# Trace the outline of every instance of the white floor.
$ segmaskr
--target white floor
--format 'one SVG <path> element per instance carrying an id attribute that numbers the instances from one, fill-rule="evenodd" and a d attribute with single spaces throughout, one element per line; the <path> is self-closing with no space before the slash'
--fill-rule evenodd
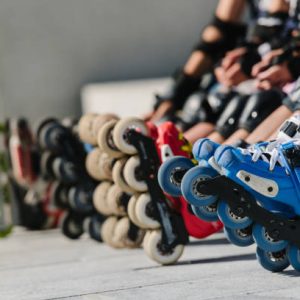
<path id="1" fill-rule="evenodd" d="M 298 274 L 290 268 L 282 274 L 273 274 L 263 270 L 255 260 L 254 247 L 240 248 L 228 244 L 223 235 L 218 234 L 208 239 L 194 242 L 187 247 L 183 256 L 176 266 L 160 267 L 146 257 L 142 249 L 132 250 L 113 250 L 105 245 L 94 242 L 85 237 L 78 241 L 70 241 L 63 237 L 58 231 L 38 232 L 25 232 L 19 229 L 10 237 L 0 241 L 0 299 L 6 300 L 15 299 L 21 300 L 30 299 L 83 299 L 87 300 L 108 299 L 227 299 L 300 299 L 300 288 Z"/>

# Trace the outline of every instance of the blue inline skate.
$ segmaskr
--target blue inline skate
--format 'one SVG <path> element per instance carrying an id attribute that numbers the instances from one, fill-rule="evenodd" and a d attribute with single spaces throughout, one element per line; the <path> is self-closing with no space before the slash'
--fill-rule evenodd
<path id="1" fill-rule="evenodd" d="M 300 239 L 296 237 L 300 232 L 300 222 L 298 218 L 300 210 L 300 190 L 299 185 L 300 147 L 292 138 L 299 138 L 299 118 L 293 118 L 284 123 L 276 141 L 257 144 L 247 149 L 238 149 L 228 146 L 217 146 L 208 140 L 203 140 L 194 146 L 194 155 L 201 161 L 205 157 L 208 162 L 218 171 L 216 176 L 211 176 L 212 172 L 205 167 L 197 166 L 187 172 L 182 179 L 181 189 L 186 199 L 198 207 L 206 207 L 208 203 L 217 206 L 217 212 L 219 217 L 225 225 L 225 233 L 231 242 L 240 246 L 250 245 L 255 240 L 257 246 L 257 257 L 262 266 L 271 271 L 282 271 L 291 264 L 296 270 L 300 271 Z M 198 149 L 198 158 L 195 154 Z"/>

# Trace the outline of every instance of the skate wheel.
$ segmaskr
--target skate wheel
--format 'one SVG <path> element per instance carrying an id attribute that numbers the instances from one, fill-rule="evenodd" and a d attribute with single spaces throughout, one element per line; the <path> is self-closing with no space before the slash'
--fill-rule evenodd
<path id="1" fill-rule="evenodd" d="M 194 167 L 193 163 L 189 158 L 183 157 L 178 156 L 174 157 L 168 159 L 167 161 L 163 163 L 159 169 L 158 174 L 158 180 L 161 187 L 166 193 L 172 196 L 178 197 L 178 196 L 182 195 L 181 190 L 181 182 L 184 174 L 190 169 Z"/>
<path id="2" fill-rule="evenodd" d="M 83 214 L 87 214 L 93 211 L 93 207 L 91 199 L 91 193 L 79 187 L 75 186 L 69 189 L 68 197 L 70 206 L 76 211 L 79 213 Z"/>
<path id="3" fill-rule="evenodd" d="M 131 156 L 127 161 L 124 167 L 123 173 L 125 181 L 127 182 L 130 187 L 139 192 L 144 192 L 148 190 L 148 188 L 145 180 L 139 180 L 137 177 L 137 170 L 140 166 L 140 160 L 138 156 Z"/>
<path id="4" fill-rule="evenodd" d="M 56 157 L 54 154 L 49 151 L 44 151 L 41 156 L 40 163 L 40 167 L 41 173 L 44 177 L 49 178 L 49 177 L 52 178 L 56 176 L 53 173 L 52 166 L 54 161 Z"/>
<path id="5" fill-rule="evenodd" d="M 108 217 L 103 223 L 101 229 L 101 236 L 103 241 L 110 246 L 114 248 L 124 248 L 125 246 L 121 241 L 116 239 L 114 236 L 115 228 L 118 222 L 118 218 L 114 217 Z"/>
<path id="6" fill-rule="evenodd" d="M 112 136 L 114 128 L 117 122 L 116 120 L 112 120 L 103 125 L 102 128 L 99 130 L 97 138 L 98 145 L 100 149 L 107 153 L 110 157 L 117 158 L 124 156 L 124 154 L 118 149 L 116 147 L 113 141 L 113 137 Z"/>
<path id="7" fill-rule="evenodd" d="M 118 121 L 119 119 L 116 115 L 107 113 L 108 114 L 105 114 L 97 115 L 94 119 L 92 123 L 92 134 L 94 139 L 95 145 L 97 144 L 97 140 L 98 134 L 101 129 L 104 125 L 110 121 L 114 120 Z"/>
<path id="8" fill-rule="evenodd" d="M 127 212 L 130 219 L 136 226 L 143 228 L 144 225 L 141 223 L 139 221 L 137 217 L 135 212 L 137 200 L 138 200 L 138 196 L 137 195 L 133 195 L 130 199 L 128 203 Z"/>
<path id="9" fill-rule="evenodd" d="M 272 239 L 266 231 L 264 227 L 259 224 L 255 223 L 253 227 L 253 237 L 258 247 L 266 251 L 271 252 L 278 252 L 282 250 L 287 247 L 288 243 L 287 241 L 283 240 L 276 240 Z"/>
<path id="10" fill-rule="evenodd" d="M 184 249 L 184 245 L 178 245 L 173 249 L 169 252 L 162 251 L 161 246 L 162 234 L 160 230 L 156 230 L 151 232 L 151 234 L 147 237 L 147 241 L 145 245 L 147 248 L 146 253 L 148 254 L 149 252 L 151 258 L 160 264 L 165 265 L 173 264 L 173 263 L 177 262 L 180 257 L 182 254 Z"/>
<path id="11" fill-rule="evenodd" d="M 84 232 L 83 227 L 83 222 L 82 218 L 77 217 L 74 215 L 67 213 L 62 217 L 61 222 L 62 233 L 67 237 L 71 239 L 78 239 L 83 233 Z"/>
<path id="12" fill-rule="evenodd" d="M 126 247 L 131 248 L 136 248 L 141 246 L 144 236 L 144 231 L 137 228 L 135 229 L 138 230 L 136 238 L 133 240 L 129 237 L 129 233 L 130 229 L 131 226 L 135 226 L 130 221 L 128 217 L 122 217 L 124 218 L 120 219 L 116 225 L 114 233 L 114 239 L 115 237 L 118 241 L 122 241 L 122 242 Z"/>
<path id="13" fill-rule="evenodd" d="M 197 206 L 191 205 L 192 210 L 195 215 L 200 219 L 209 222 L 218 221 L 219 219 L 217 212 L 217 210 L 216 205 L 213 204 L 209 206 Z"/>
<path id="14" fill-rule="evenodd" d="M 100 213 L 106 216 L 110 215 L 112 213 L 109 208 L 106 201 L 107 199 L 107 195 L 108 191 L 112 184 L 113 183 L 106 181 L 104 181 L 98 185 L 94 191 L 93 196 L 93 204 L 96 210 Z"/>
<path id="15" fill-rule="evenodd" d="M 106 179 L 106 178 L 101 169 L 100 168 L 99 163 L 100 157 L 102 153 L 99 148 L 95 148 L 90 152 L 89 152 L 86 158 L 85 166 L 88 173 L 93 179 L 98 180 L 102 180 Z"/>
<path id="16" fill-rule="evenodd" d="M 151 230 L 147 230 L 144 237 L 142 245 L 143 248 L 146 253 L 147 256 L 153 260 L 155 259 L 151 256 L 150 248 L 150 245 L 148 245 L 149 240 L 149 236 L 150 237 L 152 232 Z"/>
<path id="17" fill-rule="evenodd" d="M 300 250 L 297 246 L 291 245 L 287 248 L 287 253 L 289 261 L 292 266 L 296 271 L 300 272 Z"/>
<path id="18" fill-rule="evenodd" d="M 137 201 L 136 203 L 135 210 L 136 216 L 140 224 L 143 224 L 143 228 L 152 229 L 156 229 L 160 227 L 160 223 L 152 217 L 150 216 L 148 212 L 151 212 L 151 206 L 152 204 L 150 195 L 148 193 L 144 193 L 139 196 Z"/>
<path id="19" fill-rule="evenodd" d="M 124 195 L 124 193 L 120 187 L 115 184 L 113 184 L 109 189 L 106 197 L 107 201 L 106 202 L 108 206 L 110 211 L 117 216 L 125 216 L 126 214 L 126 207 L 122 206 L 121 201 L 121 199 Z"/>
<path id="20" fill-rule="evenodd" d="M 56 206 L 59 208 L 65 209 L 69 208 L 68 195 L 68 188 L 60 182 L 59 181 L 55 181 L 52 186 L 51 189 L 51 199 L 55 205 Z"/>
<path id="21" fill-rule="evenodd" d="M 250 227 L 242 229 L 235 229 L 224 227 L 224 233 L 229 242 L 237 246 L 242 247 L 246 247 L 252 245 L 254 242 L 252 235 L 251 229 Z"/>
<path id="22" fill-rule="evenodd" d="M 207 206 L 213 204 L 217 200 L 217 196 L 209 195 L 205 195 L 197 191 L 197 186 L 204 181 L 212 178 L 217 175 L 216 171 L 211 168 L 207 167 L 202 167 L 196 166 L 189 170 L 184 176 L 182 180 L 181 189 L 183 195 L 189 203 L 198 206 Z"/>
<path id="23" fill-rule="evenodd" d="M 123 171 L 125 164 L 127 160 L 128 159 L 124 158 L 116 161 L 113 167 L 112 174 L 113 181 L 126 193 L 131 194 L 133 194 L 135 191 L 128 185 L 123 176 Z"/>
<path id="24" fill-rule="evenodd" d="M 100 157 L 99 166 L 99 167 L 103 174 L 103 178 L 108 180 L 112 180 L 112 171 L 113 165 L 115 161 L 115 159 L 109 156 L 106 152 L 102 152 Z"/>
<path id="25" fill-rule="evenodd" d="M 290 264 L 287 256 L 285 252 L 285 250 L 283 250 L 279 252 L 273 252 L 265 251 L 257 246 L 256 253 L 256 255 L 257 259 L 263 268 L 272 272 L 280 272 L 287 268 Z"/>
<path id="26" fill-rule="evenodd" d="M 100 214 L 96 214 L 89 218 L 90 219 L 88 231 L 89 234 L 92 239 L 98 241 L 98 242 L 102 242 L 101 234 L 101 230 L 102 224 L 104 220 L 103 216 L 99 215 Z"/>
<path id="27" fill-rule="evenodd" d="M 78 181 L 79 177 L 75 164 L 60 157 L 58 157 L 54 159 L 52 168 L 56 178 L 66 183 L 74 183 Z"/>
<path id="28" fill-rule="evenodd" d="M 86 114 L 80 118 L 78 125 L 78 134 L 81 140 L 86 143 L 93 145 L 97 144 L 96 143 L 93 133 L 93 129 L 92 131 L 93 126 L 93 122 L 94 120 L 97 116 L 97 114 Z"/>
<path id="29" fill-rule="evenodd" d="M 235 215 L 231 210 L 229 206 L 225 201 L 221 200 L 222 201 L 219 201 L 217 210 L 220 219 L 225 226 L 234 229 L 240 229 L 245 228 L 251 225 L 252 224 L 252 220 L 248 217 L 240 217 Z"/>
<path id="30" fill-rule="evenodd" d="M 149 132 L 145 122 L 137 118 L 126 118 L 121 120 L 115 125 L 115 127 L 113 133 L 113 138 L 114 142 L 118 149 L 127 154 L 132 155 L 136 153 L 137 153 L 137 149 L 132 145 L 128 143 L 128 141 L 126 137 L 126 134 L 129 130 L 134 129 L 147 136 Z"/>

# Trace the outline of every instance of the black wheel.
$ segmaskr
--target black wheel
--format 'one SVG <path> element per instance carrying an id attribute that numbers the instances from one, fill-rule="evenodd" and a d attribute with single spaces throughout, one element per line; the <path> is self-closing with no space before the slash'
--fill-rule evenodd
<path id="1" fill-rule="evenodd" d="M 62 232 L 66 237 L 67 237 L 71 239 L 78 239 L 83 233 L 84 232 L 83 227 L 83 218 L 71 213 L 67 213 L 62 220 L 62 226 L 61 224 Z"/>

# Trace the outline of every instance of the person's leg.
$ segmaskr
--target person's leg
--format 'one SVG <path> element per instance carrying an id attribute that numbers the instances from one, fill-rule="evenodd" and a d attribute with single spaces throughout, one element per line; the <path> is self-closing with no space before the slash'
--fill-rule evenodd
<path id="1" fill-rule="evenodd" d="M 194 126 L 188 130 L 184 133 L 184 137 L 190 142 L 193 143 L 197 140 L 201 138 L 205 138 L 206 137 L 214 130 L 215 126 L 214 124 L 206 122 L 202 122 Z"/>
<path id="2" fill-rule="evenodd" d="M 224 143 L 227 144 L 233 144 L 240 140 L 244 140 L 248 137 L 249 133 L 253 132 L 261 123 L 281 105 L 284 95 L 284 94 L 274 89 L 266 91 L 261 91 L 250 96 L 247 102 L 239 119 L 238 124 L 239 129 L 230 136 Z"/>
<path id="3" fill-rule="evenodd" d="M 282 123 L 292 115 L 292 113 L 286 106 L 282 105 L 277 109 L 266 119 L 246 138 L 246 142 L 250 144 L 252 144 L 256 143 L 260 141 L 265 141 L 272 137 Z"/>
<path id="4" fill-rule="evenodd" d="M 154 111 L 146 116 L 147 120 L 154 122 L 158 121 L 167 114 L 180 109 L 186 100 L 197 88 L 197 79 L 199 84 L 202 75 L 207 72 L 212 70 L 214 65 L 226 52 L 234 47 L 238 39 L 242 37 L 245 32 L 245 28 L 240 22 L 246 2 L 246 0 L 219 0 L 215 15 L 211 23 L 205 27 L 198 42 L 183 68 L 179 79 L 175 79 L 171 88 L 171 94 L 160 96 L 155 106 Z"/>
<path id="5" fill-rule="evenodd" d="M 238 129 L 237 131 L 233 133 L 230 137 L 223 142 L 223 144 L 229 145 L 233 145 L 235 143 L 240 140 L 244 140 L 248 137 L 249 133 L 246 129 Z"/>

